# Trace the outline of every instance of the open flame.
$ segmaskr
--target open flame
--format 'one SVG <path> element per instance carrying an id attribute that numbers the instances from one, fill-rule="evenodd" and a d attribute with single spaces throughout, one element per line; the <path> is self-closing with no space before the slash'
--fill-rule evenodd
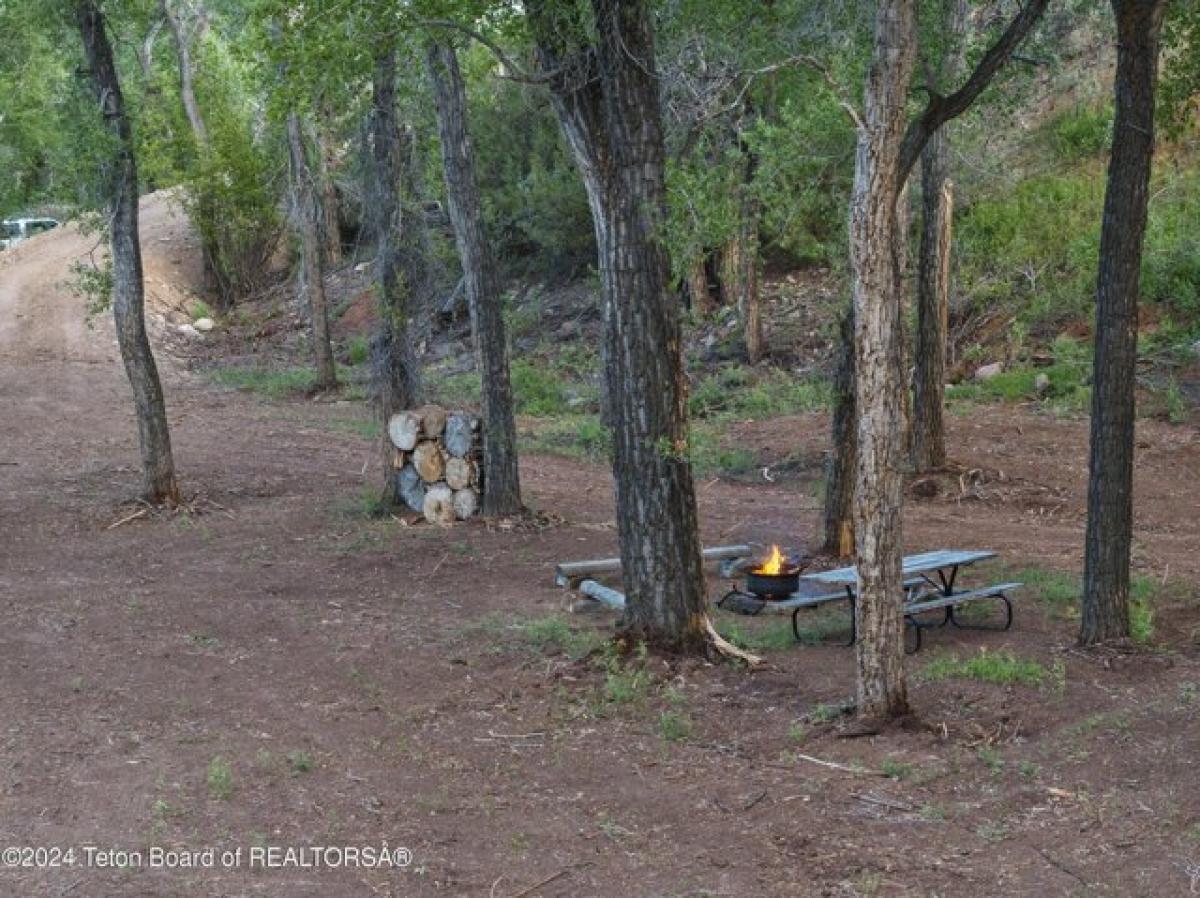
<path id="1" fill-rule="evenodd" d="M 760 564 L 755 573 L 769 575 L 778 575 L 784 573 L 785 568 L 784 557 L 777 545 L 773 545 L 770 554 L 767 559 Z"/>

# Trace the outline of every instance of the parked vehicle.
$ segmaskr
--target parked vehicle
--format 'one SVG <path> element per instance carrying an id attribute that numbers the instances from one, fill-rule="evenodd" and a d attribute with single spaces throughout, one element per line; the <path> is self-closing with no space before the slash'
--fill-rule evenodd
<path id="1" fill-rule="evenodd" d="M 1 221 L 0 224 L 0 249 L 6 249 L 35 235 L 58 227 L 60 222 L 51 218 L 21 218 Z"/>

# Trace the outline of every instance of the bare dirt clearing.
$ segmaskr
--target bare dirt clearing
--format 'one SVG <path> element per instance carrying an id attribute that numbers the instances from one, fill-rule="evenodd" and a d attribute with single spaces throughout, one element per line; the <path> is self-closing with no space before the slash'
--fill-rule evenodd
<path id="1" fill-rule="evenodd" d="M 1080 655 L 1068 611 L 1032 591 L 1018 599 L 1016 625 L 1008 634 L 936 631 L 910 665 L 919 727 L 869 739 L 840 740 L 837 706 L 852 691 L 852 652 L 828 645 L 778 648 L 782 623 L 720 617 L 767 648 L 766 671 L 593 656 L 572 660 L 609 621 L 563 612 L 565 595 L 551 586 L 554 561 L 608 553 L 614 542 L 609 476 L 602 466 L 542 457 L 523 476 L 530 504 L 566 521 L 546 528 L 410 527 L 363 517 L 359 493 L 374 481 L 375 446 L 353 432 L 357 404 L 298 400 L 271 403 L 209 386 L 161 356 L 179 470 L 202 513 L 150 516 L 116 528 L 139 484 L 129 394 L 106 320 L 87 330 L 80 301 L 62 287 L 70 263 L 91 245 L 67 229 L 0 256 L 0 499 L 6 530 L 1 557 L 0 844 L 124 849 L 339 845 L 408 846 L 414 858 L 408 870 L 149 870 L 147 866 L 0 870 L 0 893 L 16 896 L 412 896 L 1175 895 L 1200 882 L 1200 798 L 1193 787 L 1200 726 L 1200 621 L 1195 584 L 1200 573 L 1200 449 L 1194 429 L 1144 423 L 1138 460 L 1137 568 L 1161 587 L 1155 649 Z M 939 495 L 908 505 L 907 549 L 990 546 L 1010 568 L 1076 569 L 1082 541 L 1086 425 L 995 406 L 962 410 L 950 419 L 951 453 L 960 470 L 939 480 Z M 700 486 L 705 542 L 809 542 L 818 505 L 814 490 L 826 423 L 816 415 L 738 426 L 739 438 L 771 466 L 790 453 L 808 461 L 774 483 L 703 482 Z M 193 278 L 181 223 L 154 197 L 142 221 L 150 282 Z M 934 677 L 930 661 L 983 648 L 1036 663 L 1032 676 L 1011 683 Z"/>

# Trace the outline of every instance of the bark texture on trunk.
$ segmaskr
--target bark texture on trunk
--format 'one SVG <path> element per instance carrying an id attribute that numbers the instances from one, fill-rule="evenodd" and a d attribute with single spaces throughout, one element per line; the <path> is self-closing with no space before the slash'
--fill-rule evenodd
<path id="1" fill-rule="evenodd" d="M 482 513 L 488 516 L 511 515 L 521 511 L 521 502 L 512 390 L 502 304 L 501 280 L 493 252 L 485 234 L 482 205 L 478 188 L 473 150 L 467 128 L 465 92 L 455 50 L 450 45 L 433 43 L 427 48 L 427 67 L 435 99 L 449 210 L 462 265 L 475 345 L 476 365 L 481 377 L 481 400 L 484 435 L 483 466 L 484 493 Z"/>
<path id="2" fill-rule="evenodd" d="M 944 127 L 932 136 L 922 156 L 922 227 L 917 280 L 917 329 L 913 400 L 912 441 L 912 467 L 917 473 L 942 468 L 946 462 L 944 418 L 943 412 L 950 277 L 953 201 L 953 187 L 947 176 L 949 155 Z"/>
<path id="3" fill-rule="evenodd" d="M 902 288 L 897 205 L 903 179 L 899 176 L 900 150 L 905 130 L 905 112 L 916 47 L 914 0 L 880 0 L 876 16 L 873 53 L 865 84 L 863 126 L 859 129 L 849 227 L 853 293 L 858 451 L 854 517 L 858 579 L 856 613 L 859 638 L 857 649 L 858 712 L 862 717 L 883 718 L 903 715 L 908 709 L 903 663 L 901 502 L 903 477 L 904 408 L 900 317 Z"/>
<path id="4" fill-rule="evenodd" d="M 826 468 L 823 528 L 824 533 L 823 552 L 842 559 L 853 555 L 855 546 L 853 521 L 855 481 L 857 465 L 857 422 L 855 406 L 854 345 L 854 316 L 851 308 L 842 317 L 840 322 L 838 352 L 833 382 L 834 402 L 831 430 L 831 449 Z"/>
<path id="5" fill-rule="evenodd" d="M 1103 215 L 1096 300 L 1096 337 L 1090 443 L 1088 503 L 1080 643 L 1092 644 L 1129 635 L 1129 589 L 1132 524 L 1138 291 L 1154 143 L 1154 106 L 1164 0 L 1113 0 L 1117 29 L 1118 58 L 1115 79 L 1114 132 Z"/>
<path id="6" fill-rule="evenodd" d="M 162 387 L 144 323 L 144 286 L 138 223 L 138 178 L 132 131 L 126 112 L 103 13 L 93 0 L 81 0 L 77 7 L 78 21 L 91 84 L 106 124 L 115 137 L 112 156 L 107 165 L 107 189 L 110 217 L 110 241 L 113 269 L 113 310 L 118 344 L 134 398 L 143 476 L 143 495 L 150 502 L 175 504 L 180 501 Z"/>
<path id="7" fill-rule="evenodd" d="M 540 0 L 526 4 L 544 70 L 560 73 L 551 82 L 553 104 L 582 175 L 594 218 L 604 298 L 606 382 L 614 439 L 613 465 L 620 550 L 626 596 L 625 627 L 631 634 L 681 649 L 702 649 L 707 643 L 707 619 L 689 444 L 679 308 L 670 288 L 668 259 L 660 238 L 665 214 L 664 149 L 651 17 L 645 2 L 634 0 L 591 0 L 594 46 L 578 38 L 579 29 L 558 3 Z"/>
<path id="8" fill-rule="evenodd" d="M 761 361 L 764 353 L 760 308 L 759 259 L 759 236 L 760 204 L 753 191 L 753 182 L 757 166 L 757 157 L 739 136 L 739 144 L 743 165 L 736 233 L 727 244 L 722 259 L 722 283 L 727 295 L 727 299 L 737 310 L 743 333 L 743 341 L 749 364 L 753 365 Z"/>
<path id="9" fill-rule="evenodd" d="M 293 111 L 288 114 L 287 123 L 292 199 L 292 218 L 301 243 L 301 270 L 298 282 L 299 297 L 309 317 L 310 332 L 318 389 L 329 389 L 336 386 L 336 371 L 330 339 L 327 304 L 325 295 L 320 203 L 309 162 L 299 115 Z"/>
<path id="10" fill-rule="evenodd" d="M 944 418 L 943 412 L 952 244 L 953 186 L 950 180 L 950 136 L 946 124 L 931 134 L 921 154 L 922 224 L 917 273 L 917 330 L 914 378 L 911 458 L 914 471 L 922 472 L 942 468 L 946 462 Z M 968 12 L 965 0 L 944 0 L 945 44 L 938 79 L 943 84 L 957 81 L 964 66 Z"/>
<path id="11" fill-rule="evenodd" d="M 327 267 L 337 266 L 342 258 L 342 250 L 339 217 L 339 200 L 337 188 L 333 176 L 337 166 L 333 118 L 332 112 L 325 103 L 321 116 L 321 126 L 319 130 L 319 174 L 321 186 L 325 261 Z"/>
<path id="12" fill-rule="evenodd" d="M 415 296 L 413 282 L 404 274 L 402 236 L 410 222 L 405 219 L 400 193 L 403 176 L 405 146 L 399 126 L 395 92 L 396 72 L 396 51 L 390 50 L 376 56 L 373 76 L 368 189 L 371 228 L 376 242 L 376 291 L 379 310 L 379 328 L 372 341 L 371 400 L 382 422 L 387 423 L 395 412 L 416 407 L 423 401 L 421 374 L 413 347 L 411 322 Z"/>
<path id="13" fill-rule="evenodd" d="M 177 0 L 161 0 L 161 11 L 171 32 L 176 50 L 180 82 L 180 92 L 186 116 L 198 146 L 207 152 L 209 146 L 209 138 L 206 124 L 197 102 L 194 85 L 194 68 L 191 56 L 192 45 L 202 37 L 207 19 L 202 9 L 196 13 L 195 21 L 189 26 L 182 20 Z"/>

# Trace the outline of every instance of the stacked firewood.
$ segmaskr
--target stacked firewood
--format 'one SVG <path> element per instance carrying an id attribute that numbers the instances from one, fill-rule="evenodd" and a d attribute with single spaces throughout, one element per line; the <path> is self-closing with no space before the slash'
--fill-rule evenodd
<path id="1" fill-rule="evenodd" d="M 413 510 L 422 513 L 429 522 L 445 525 L 470 517 L 478 511 L 483 486 L 481 474 L 481 436 L 478 418 L 465 413 L 450 412 L 438 405 L 426 405 L 418 409 L 398 412 L 389 420 L 388 433 L 394 448 L 395 488 L 397 497 Z"/>

